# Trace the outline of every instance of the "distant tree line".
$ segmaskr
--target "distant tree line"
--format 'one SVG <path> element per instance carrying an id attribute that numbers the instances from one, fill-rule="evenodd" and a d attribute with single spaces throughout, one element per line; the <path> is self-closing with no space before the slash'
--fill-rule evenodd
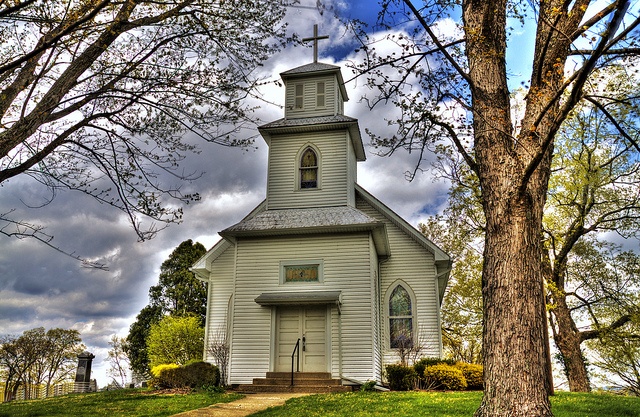
<path id="1" fill-rule="evenodd" d="M 22 386 L 26 399 L 35 397 L 37 390 L 44 386 L 47 396 L 51 394 L 51 390 L 54 385 L 68 379 L 74 372 L 78 354 L 85 350 L 78 330 L 56 328 L 45 331 L 44 326 L 25 331 L 21 336 L 0 335 L 0 380 L 4 381 L 4 402 L 15 399 L 17 393 Z"/>

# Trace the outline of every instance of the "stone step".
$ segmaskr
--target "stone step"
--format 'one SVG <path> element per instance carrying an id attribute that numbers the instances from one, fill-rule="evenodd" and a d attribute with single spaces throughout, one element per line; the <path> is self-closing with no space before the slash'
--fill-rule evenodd
<path id="1" fill-rule="evenodd" d="M 303 379 L 331 379 L 331 374 L 328 372 L 294 372 L 294 380 Z M 291 372 L 266 372 L 266 378 L 271 378 L 282 379 L 291 378 Z"/>
<path id="2" fill-rule="evenodd" d="M 302 379 L 294 377 L 294 385 L 307 386 L 321 386 L 326 385 L 330 386 L 341 385 L 341 381 L 338 379 Z M 287 386 L 291 385 L 291 379 L 290 375 L 285 378 L 259 378 L 253 379 L 253 385 L 282 385 Z"/>
<path id="3" fill-rule="evenodd" d="M 324 372 L 294 372 L 294 383 L 292 387 L 291 382 L 291 372 L 267 372 L 266 378 L 257 378 L 253 379 L 253 384 L 241 384 L 237 389 L 239 392 L 248 393 L 283 392 L 306 393 L 323 393 L 346 392 L 352 391 L 352 387 L 348 386 L 343 386 L 340 379 L 332 379 L 330 373 Z"/>
<path id="4" fill-rule="evenodd" d="M 289 392 L 294 393 L 328 393 L 351 392 L 353 387 L 340 385 L 335 386 L 300 386 L 266 385 L 258 385 L 244 384 L 237 387 L 237 392 L 246 393 L 285 393 Z"/>

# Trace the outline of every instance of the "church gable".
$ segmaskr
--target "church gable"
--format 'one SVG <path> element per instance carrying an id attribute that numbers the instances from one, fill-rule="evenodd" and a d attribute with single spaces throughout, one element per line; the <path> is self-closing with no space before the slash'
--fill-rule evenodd
<path id="1" fill-rule="evenodd" d="M 426 240 L 421 239 L 418 231 L 412 228 L 408 230 L 397 222 L 400 218 L 362 189 L 358 188 L 356 207 L 361 211 L 385 224 L 390 248 L 390 255 L 380 266 L 381 313 L 385 318 L 381 326 L 383 346 L 387 363 L 397 361 L 394 344 L 399 331 L 398 324 L 411 320 L 411 330 L 409 334 L 412 339 L 424 345 L 426 356 L 439 356 L 441 351 L 440 314 L 440 306 L 450 267 L 450 259 L 441 259 L 440 269 L 435 258 L 444 255 L 436 246 Z M 401 315 L 393 311 L 392 303 L 394 291 L 407 294 L 411 304 L 409 310 Z"/>

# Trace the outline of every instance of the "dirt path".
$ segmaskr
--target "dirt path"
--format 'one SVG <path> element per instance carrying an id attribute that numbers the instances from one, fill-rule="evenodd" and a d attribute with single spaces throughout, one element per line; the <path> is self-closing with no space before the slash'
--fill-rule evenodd
<path id="1" fill-rule="evenodd" d="M 290 398 L 304 396 L 310 394 L 298 393 L 263 393 L 261 394 L 248 394 L 243 398 L 232 402 L 215 404 L 207 407 L 177 414 L 170 417 L 244 417 L 251 414 L 265 409 L 271 407 L 282 405 Z"/>

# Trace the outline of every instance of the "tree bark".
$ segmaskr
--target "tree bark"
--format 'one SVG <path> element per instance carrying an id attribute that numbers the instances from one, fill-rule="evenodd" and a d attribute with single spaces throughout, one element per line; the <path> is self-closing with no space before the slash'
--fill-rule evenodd
<path id="1" fill-rule="evenodd" d="M 590 392 L 591 390 L 586 364 L 580 346 L 582 341 L 581 336 L 572 318 L 564 297 L 558 297 L 555 301 L 553 314 L 557 322 L 557 329 L 554 329 L 554 340 L 561 354 L 565 373 L 568 381 L 570 392 Z"/>
<path id="2" fill-rule="evenodd" d="M 476 416 L 552 416 L 546 386 L 546 359 L 543 339 L 545 320 L 538 304 L 529 300 L 543 300 L 543 289 L 538 260 L 539 228 L 531 222 L 532 214 L 540 210 L 531 199 L 518 198 L 506 206 L 503 212 L 487 211 L 487 237 L 485 243 L 485 257 L 483 277 L 483 299 L 485 304 L 483 345 L 485 362 L 485 396 Z"/>
<path id="3" fill-rule="evenodd" d="M 484 332 L 483 341 L 485 393 L 480 408 L 475 412 L 475 417 L 545 417 L 552 416 L 548 395 L 544 333 L 546 318 L 541 307 L 544 298 L 541 257 L 542 217 L 550 171 L 551 148 L 541 149 L 536 135 L 545 133 L 531 129 L 515 139 L 510 114 L 510 97 L 507 84 L 504 54 L 506 50 L 506 1 L 465 1 L 463 10 L 473 105 L 474 147 L 486 221 L 486 229 L 482 283 Z M 540 101 L 528 104 L 530 114 L 543 105 L 546 94 L 539 94 Z M 531 155 L 540 155 L 532 171 Z"/>

